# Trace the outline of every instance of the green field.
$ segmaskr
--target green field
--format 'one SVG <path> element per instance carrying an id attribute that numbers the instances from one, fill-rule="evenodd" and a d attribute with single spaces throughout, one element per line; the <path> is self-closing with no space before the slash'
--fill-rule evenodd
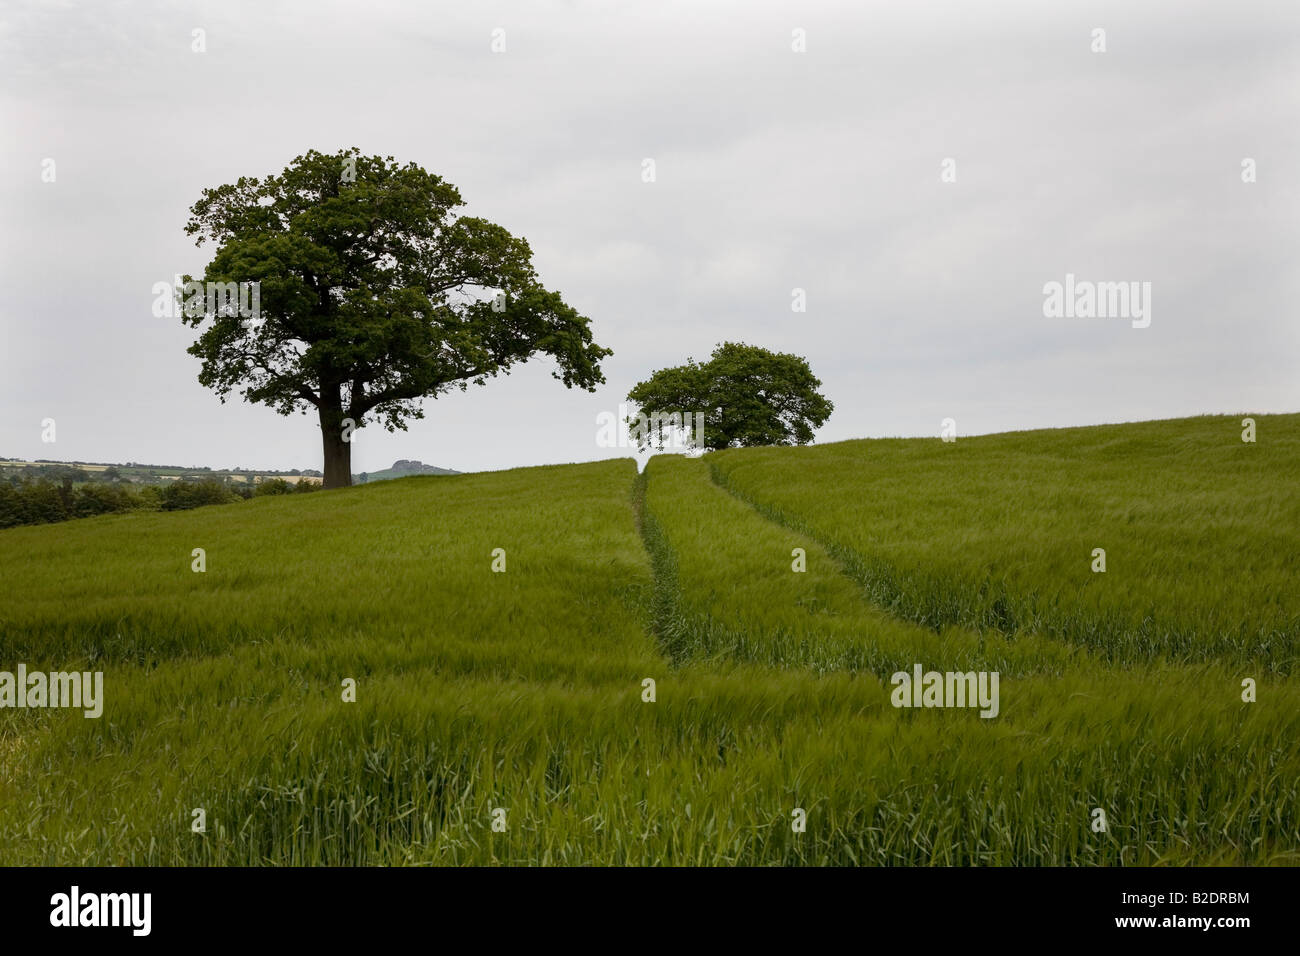
<path id="1" fill-rule="evenodd" d="M 103 670 L 105 711 L 97 720 L 66 709 L 0 709 L 0 864 L 590 864 L 1107 865 L 1300 864 L 1300 415 L 1258 416 L 1258 442 L 1242 443 L 1240 415 L 963 438 L 852 441 L 812 447 L 728 450 L 693 459 L 658 455 L 640 476 L 631 460 L 394 480 L 331 492 L 255 499 L 240 507 L 110 516 L 0 531 L 0 670 Z M 999 672 L 1000 712 L 987 720 L 972 708 L 894 708 L 890 676 L 919 664 L 926 670 Z M 1092 571 L 1094 548 L 1106 549 L 1106 573 Z M 191 571 L 193 549 L 206 551 L 206 572 Z M 1258 700 L 1243 702 L 1243 678 L 1255 680 Z M 343 701 L 344 679 L 356 680 L 356 702 Z M 206 832 L 190 829 L 196 808 L 205 810 Z M 493 571 L 494 549 L 505 549 L 505 571 Z"/>

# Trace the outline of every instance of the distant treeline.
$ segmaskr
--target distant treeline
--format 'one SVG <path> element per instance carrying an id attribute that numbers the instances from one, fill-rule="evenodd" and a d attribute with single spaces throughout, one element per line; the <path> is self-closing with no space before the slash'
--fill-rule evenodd
<path id="1" fill-rule="evenodd" d="M 235 475 L 248 479 L 260 476 L 266 479 L 281 476 L 322 478 L 321 472 L 309 469 L 274 472 L 238 468 L 214 470 L 205 466 L 184 469 L 172 466 L 143 465 L 132 462 L 102 466 L 97 463 L 71 462 L 31 462 L 0 457 L 0 480 L 13 477 L 46 478 L 57 481 L 70 476 L 75 482 L 98 481 L 125 481 L 137 483 L 161 483 L 178 479 L 200 481 L 210 478 L 223 481 Z"/>
<path id="2" fill-rule="evenodd" d="M 210 479 L 199 481 L 178 481 L 165 485 L 149 485 L 141 487 L 109 482 L 75 483 L 71 475 L 63 475 L 61 479 L 18 477 L 0 483 L 0 528 L 22 525 L 48 523 L 103 514 L 136 511 L 177 511 L 215 504 L 225 504 L 260 496 L 310 492 L 321 488 L 318 482 L 299 481 L 296 485 L 278 477 L 250 486 Z"/>

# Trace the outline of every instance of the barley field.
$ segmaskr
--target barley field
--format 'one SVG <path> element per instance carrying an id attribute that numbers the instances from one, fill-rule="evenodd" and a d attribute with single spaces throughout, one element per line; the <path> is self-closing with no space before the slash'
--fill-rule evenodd
<path id="1" fill-rule="evenodd" d="M 1300 684 L 1295 675 L 1300 618 L 1300 415 L 1258 416 L 1258 442 L 1242 443 L 1239 419 L 1226 416 L 967 438 L 875 440 L 653 458 L 641 475 L 632 460 L 419 478 L 184 512 L 120 515 L 0 531 L 0 669 L 103 671 L 103 716 L 56 708 L 0 710 L 0 864 L 326 865 L 567 864 L 706 865 L 1294 865 L 1300 862 Z M 913 669 L 1000 674 L 1000 707 L 992 719 L 971 708 L 894 707 L 890 676 Z"/>

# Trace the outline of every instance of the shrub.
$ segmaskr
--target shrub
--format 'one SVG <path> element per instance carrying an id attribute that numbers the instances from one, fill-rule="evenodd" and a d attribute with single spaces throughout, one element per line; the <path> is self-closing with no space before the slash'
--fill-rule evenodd
<path id="1" fill-rule="evenodd" d="M 255 497 L 271 495 L 282 495 L 292 493 L 294 489 L 292 485 L 284 479 L 276 477 L 277 478 L 264 479 L 260 484 L 256 485 L 253 493 Z"/>
<path id="2" fill-rule="evenodd" d="M 211 504 L 223 504 L 236 500 L 236 496 L 222 482 L 210 479 L 197 482 L 177 481 L 162 489 L 162 510 L 169 511 L 189 509 Z"/>

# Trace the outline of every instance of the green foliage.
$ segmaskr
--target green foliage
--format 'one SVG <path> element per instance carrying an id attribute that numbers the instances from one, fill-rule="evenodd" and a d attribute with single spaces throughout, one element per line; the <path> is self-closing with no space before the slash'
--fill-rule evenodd
<path id="1" fill-rule="evenodd" d="M 20 484 L 0 483 L 0 527 L 9 527 L 22 524 L 38 524 L 65 520 L 69 517 L 70 495 L 63 487 L 47 480 L 25 481 Z"/>
<path id="2" fill-rule="evenodd" d="M 198 482 L 177 482 L 164 486 L 161 490 L 161 509 L 165 511 L 185 510 L 212 504 L 225 504 L 237 500 L 238 496 L 227 486 L 219 481 L 209 479 Z"/>
<path id="3" fill-rule="evenodd" d="M 821 384 L 803 358 L 787 353 L 776 353 L 746 344 L 726 342 L 715 349 L 709 361 L 700 364 L 689 358 L 686 365 L 656 371 L 650 378 L 634 386 L 627 396 L 647 417 L 677 413 L 689 416 L 704 414 L 704 447 L 711 449 L 744 446 L 807 444 L 833 411 L 833 404 L 817 391 Z M 649 434 L 636 430 L 636 419 L 627 419 L 642 447 L 652 444 L 664 448 L 667 429 L 655 420 Z M 695 444 L 693 433 L 688 442 Z"/>
<path id="4" fill-rule="evenodd" d="M 303 479 L 295 484 L 279 477 L 267 478 L 255 485 L 252 493 L 253 497 L 271 496 L 311 492 L 320 489 L 321 486 L 319 482 Z"/>
<path id="5" fill-rule="evenodd" d="M 1065 645 L 1027 635 L 1013 641 L 994 634 L 983 641 L 974 631 L 954 621 L 940 633 L 892 616 L 862 601 L 858 588 L 816 540 L 769 521 L 712 482 L 706 460 L 658 455 L 647 464 L 646 521 L 663 541 L 647 536 L 650 550 L 680 583 L 672 642 L 678 658 L 753 662 L 775 667 L 806 667 L 818 673 L 830 670 L 869 671 L 884 679 L 922 659 L 938 670 L 996 670 L 1008 676 L 1041 673 L 1063 674 L 1084 662 L 1083 656 Z M 794 572 L 796 548 L 802 549 L 802 571 Z"/>
<path id="6" fill-rule="evenodd" d="M 140 492 L 120 485 L 92 483 L 73 484 L 71 478 L 65 477 L 57 483 L 44 478 L 0 481 L 0 528 L 29 524 L 42 524 L 98 515 L 159 507 L 158 503 Z"/>
<path id="7" fill-rule="evenodd" d="M 1292 497 L 1300 416 L 1260 416 L 1260 444 L 1243 447 L 1225 418 L 965 439 L 844 443 L 812 449 L 740 449 L 696 460 L 655 457 L 639 479 L 628 460 L 461 476 L 401 478 L 333 494 L 260 497 L 239 508 L 125 516 L 0 532 L 0 661 L 105 671 L 105 714 L 97 721 L 63 710 L 6 710 L 0 720 L 0 864 L 317 865 L 507 864 L 846 865 L 1271 865 L 1300 863 L 1300 682 L 1285 669 L 1286 635 L 1251 645 L 1221 640 L 1212 628 L 1241 614 L 1252 628 L 1280 626 L 1293 612 L 1297 528 Z M 990 721 L 969 710 L 897 710 L 890 705 L 887 673 L 916 661 L 931 669 L 1001 669 L 1001 714 Z M 1134 612 L 1186 630 L 1201 646 L 1132 640 L 1107 627 Z M 1108 537 L 1108 572 L 1079 589 L 1071 577 L 1097 530 Z M 1023 626 L 1022 607 L 1081 631 Z M 998 582 L 1000 602 L 970 586 L 982 569 Z M 1241 702 L 1241 677 L 1259 677 L 1259 702 Z M 191 808 L 207 809 L 208 833 L 189 832 Z M 1091 832 L 1092 808 L 1105 808 L 1110 830 Z M 790 831 L 793 808 L 808 811 L 807 833 Z M 190 571 L 192 548 L 206 548 L 207 572 Z M 357 680 L 357 702 L 341 702 L 342 678 Z M 491 572 L 493 548 L 507 551 L 507 571 Z M 496 807 L 507 809 L 508 830 L 490 830 Z M 806 572 L 791 570 L 793 548 L 806 550 Z M 642 702 L 643 679 L 656 680 L 656 702 Z"/>
<path id="8" fill-rule="evenodd" d="M 128 511 L 140 507 L 141 503 L 129 489 L 114 485 L 88 484 L 77 488 L 71 503 L 69 517 L 88 517 L 94 515 Z"/>
<path id="9" fill-rule="evenodd" d="M 214 478 L 196 482 L 180 480 L 160 485 L 135 486 L 113 482 L 85 482 L 75 485 L 67 478 L 59 484 L 45 479 L 0 481 L 0 528 L 29 524 L 41 524 L 132 511 L 178 511 L 214 504 L 227 504 L 260 495 L 310 492 L 320 488 L 320 482 L 304 480 L 295 486 L 281 479 L 273 479 L 258 486 L 257 491 L 247 485 L 228 483 Z"/>
<path id="10" fill-rule="evenodd" d="M 1216 658 L 1290 672 L 1300 663 L 1300 567 L 1295 540 L 1300 524 L 1300 501 L 1294 493 L 1300 476 L 1300 415 L 1255 416 L 1262 436 L 1254 445 L 1240 441 L 1240 416 L 1003 434 L 943 441 L 906 439 L 839 442 L 807 449 L 768 449 L 718 454 L 708 460 L 721 481 L 768 517 L 818 540 L 873 601 L 896 616 L 935 630 L 960 625 L 1012 635 L 1035 634 L 1079 645 L 1114 662 L 1160 655 L 1191 662 Z M 1092 572 L 1093 548 L 1106 550 L 1107 572 Z"/>
<path id="11" fill-rule="evenodd" d="M 294 489 L 292 484 L 282 478 L 272 478 L 264 480 L 256 485 L 253 493 L 255 497 L 271 495 L 280 495 L 293 493 Z"/>
<path id="12" fill-rule="evenodd" d="M 207 189 L 193 207 L 186 231 L 218 246 L 203 278 L 210 282 L 260 282 L 260 322 L 248 322 L 235 315 L 186 315 L 185 323 L 205 327 L 189 351 L 203 361 L 199 381 L 224 397 L 237 388 L 247 401 L 267 404 L 281 413 L 316 408 L 327 444 L 326 482 L 351 483 L 344 466 L 349 447 L 331 445 L 348 417 L 359 427 L 372 419 L 389 429 L 404 428 L 406 419 L 423 417 L 420 399 L 485 381 L 538 354 L 550 355 L 565 386 L 592 389 L 604 380 L 598 364 L 611 351 L 593 343 L 588 320 L 539 283 L 528 242 L 483 219 L 456 214 L 464 203 L 455 187 L 416 165 L 345 150 L 329 156 L 313 150 L 295 159 L 282 173 Z M 343 457 L 337 464 L 329 458 L 331 446 Z"/>

